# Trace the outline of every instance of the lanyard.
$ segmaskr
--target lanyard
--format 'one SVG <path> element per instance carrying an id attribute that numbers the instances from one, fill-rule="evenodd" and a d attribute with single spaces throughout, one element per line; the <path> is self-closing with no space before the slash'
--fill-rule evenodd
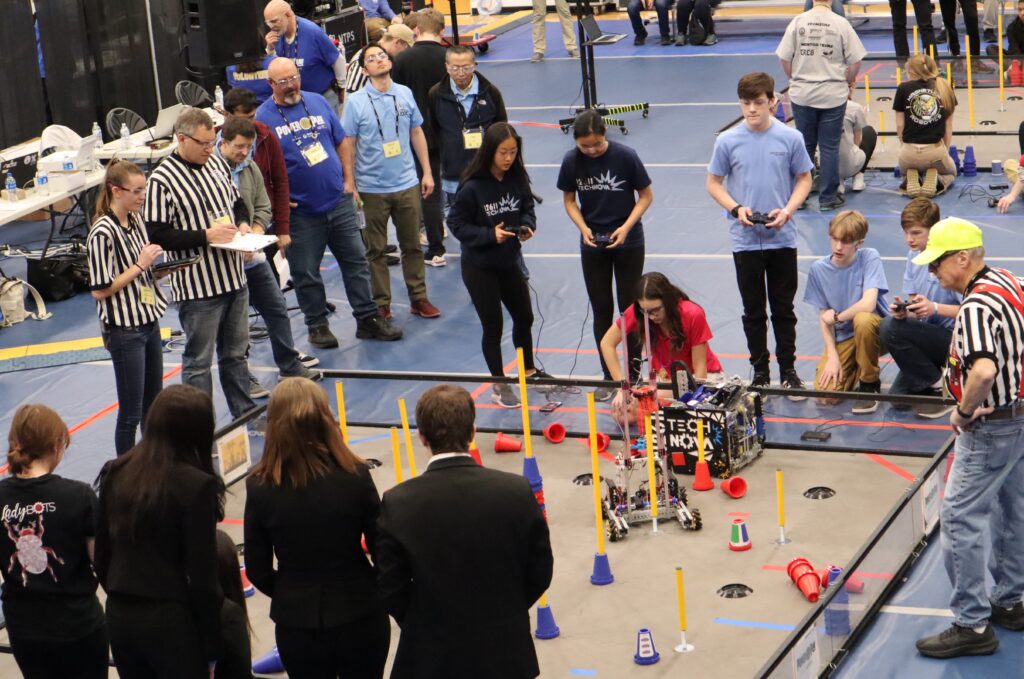
<path id="1" fill-rule="evenodd" d="M 311 131 L 304 131 L 301 136 L 305 139 L 309 139 L 314 143 L 319 143 L 319 132 L 316 124 L 305 103 L 304 98 L 300 98 L 300 102 L 304 110 L 306 119 L 309 121 Z M 287 117 L 275 100 L 275 105 L 282 118 L 291 130 L 291 122 Z M 294 131 L 292 131 L 291 138 L 301 152 L 303 148 L 298 139 Z"/>
<path id="2" fill-rule="evenodd" d="M 112 225 L 112 231 L 120 247 L 117 254 L 121 255 L 124 272 L 134 266 L 134 262 L 141 253 L 141 247 L 137 252 L 133 246 L 137 244 L 127 235 L 132 232 L 142 236 L 142 229 L 135 220 L 139 219 L 135 213 L 127 212 L 128 228 L 123 227 L 117 217 L 112 210 L 108 208 L 107 213 Z M 142 284 L 152 284 L 151 272 L 144 269 L 142 275 L 147 280 Z"/>
<path id="3" fill-rule="evenodd" d="M 282 36 L 282 40 L 285 52 L 282 56 L 289 58 L 293 60 L 297 60 L 299 56 L 299 27 L 297 24 L 294 40 L 289 44 L 286 39 Z"/>
<path id="4" fill-rule="evenodd" d="M 384 136 L 381 121 L 375 107 L 373 97 L 369 95 L 368 100 L 375 117 L 377 124 L 379 133 L 381 137 L 382 141 L 384 141 Z M 397 98 L 393 95 L 388 94 L 387 96 L 391 98 L 394 106 L 395 114 L 395 121 L 396 139 L 399 139 L 399 111 L 397 103 Z"/>

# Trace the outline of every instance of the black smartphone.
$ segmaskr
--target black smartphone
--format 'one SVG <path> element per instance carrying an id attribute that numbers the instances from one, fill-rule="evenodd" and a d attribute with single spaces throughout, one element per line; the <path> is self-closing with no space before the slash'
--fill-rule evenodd
<path id="1" fill-rule="evenodd" d="M 154 265 L 152 268 L 155 273 L 159 273 L 185 267 L 195 264 L 200 258 L 198 254 L 191 257 L 175 260 L 170 260 Z"/>
<path id="2" fill-rule="evenodd" d="M 988 188 L 992 190 L 1005 190 L 1009 188 L 1009 185 L 1005 183 L 993 183 L 988 185 Z"/>
<path id="3" fill-rule="evenodd" d="M 549 413 L 554 411 L 562 405 L 562 401 L 557 401 L 549 400 L 544 404 L 540 407 L 539 411 L 543 413 Z"/>
<path id="4" fill-rule="evenodd" d="M 801 433 L 801 440 L 807 441 L 826 442 L 831 439 L 831 432 L 825 431 L 809 430 Z"/>

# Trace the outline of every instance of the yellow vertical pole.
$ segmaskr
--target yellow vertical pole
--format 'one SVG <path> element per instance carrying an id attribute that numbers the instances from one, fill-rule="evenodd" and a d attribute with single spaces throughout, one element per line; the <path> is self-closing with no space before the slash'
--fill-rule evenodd
<path id="1" fill-rule="evenodd" d="M 411 435 L 405 401 L 404 398 L 398 400 L 405 445 L 408 459 L 410 479 L 417 477 L 417 469 L 415 460 Z"/>
<path id="2" fill-rule="evenodd" d="M 398 432 L 397 428 L 391 426 L 390 430 L 393 456 L 393 459 L 395 468 L 396 484 L 403 482 L 403 475 L 402 462 Z"/>
<path id="3" fill-rule="evenodd" d="M 336 395 L 338 415 L 340 429 L 343 440 L 347 446 L 349 438 L 348 436 L 347 419 L 342 382 L 343 381 L 339 380 L 335 382 L 336 388 Z"/>
<path id="4" fill-rule="evenodd" d="M 525 367 L 523 350 L 520 346 L 517 350 L 517 364 L 521 403 L 522 425 L 525 447 L 525 454 L 526 458 L 533 458 L 532 441 L 530 429 L 530 423 L 526 381 Z"/>
<path id="5" fill-rule="evenodd" d="M 929 45 L 929 54 L 933 61 L 935 60 L 935 44 L 933 43 Z"/>
<path id="6" fill-rule="evenodd" d="M 703 419 L 698 418 L 697 423 L 697 434 L 698 456 L 698 464 L 705 464 L 705 448 L 704 427 L 704 423 Z"/>
<path id="7" fill-rule="evenodd" d="M 646 414 L 644 419 L 646 450 L 648 473 L 649 495 L 651 506 L 651 511 L 653 522 L 653 532 L 657 532 L 658 528 L 658 497 L 656 481 L 655 464 L 655 445 L 652 433 L 652 418 L 650 414 Z"/>
<path id="8" fill-rule="evenodd" d="M 948 61 L 946 64 L 946 76 L 947 80 L 952 88 L 953 82 L 951 72 L 951 65 Z"/>
<path id="9" fill-rule="evenodd" d="M 969 110 L 969 127 L 974 130 L 975 124 L 973 90 L 972 66 L 971 47 L 969 34 L 965 36 L 966 54 L 966 64 Z"/>
<path id="10" fill-rule="evenodd" d="M 682 567 L 675 567 L 675 573 L 680 639 L 680 644 L 674 647 L 675 652 L 684 653 L 694 650 L 694 646 L 687 643 L 686 637 L 687 627 L 687 622 L 685 602 L 684 576 Z"/>
<path id="11" fill-rule="evenodd" d="M 785 518 L 784 495 L 784 490 L 783 471 L 780 469 L 776 469 L 777 508 L 778 514 L 778 523 L 780 532 L 780 536 L 776 543 L 779 544 L 785 544 L 789 542 L 785 534 Z"/>
<path id="12" fill-rule="evenodd" d="M 896 70 L 896 84 L 898 88 L 901 84 L 902 74 L 902 70 L 903 69 L 898 66 Z"/>
<path id="13" fill-rule="evenodd" d="M 587 404 L 589 424 L 589 442 L 591 454 L 592 472 L 592 481 L 597 541 L 597 554 L 602 556 L 605 552 L 605 540 L 602 513 L 601 490 L 602 488 L 599 465 L 595 403 L 592 391 L 587 391 Z"/>
<path id="14" fill-rule="evenodd" d="M 870 111 L 871 100 L 870 91 L 870 79 L 869 74 L 864 74 L 865 96 L 865 110 Z"/>
<path id="15" fill-rule="evenodd" d="M 916 23 L 913 27 L 913 45 L 914 43 L 913 52 L 914 56 L 918 55 L 919 51 L 919 47 L 918 40 L 919 29 Z"/>

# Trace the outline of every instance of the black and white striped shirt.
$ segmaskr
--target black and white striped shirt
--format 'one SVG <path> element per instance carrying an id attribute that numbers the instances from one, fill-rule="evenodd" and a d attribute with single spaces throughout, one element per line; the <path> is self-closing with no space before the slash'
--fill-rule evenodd
<path id="1" fill-rule="evenodd" d="M 182 231 L 198 233 L 213 225 L 213 218 L 219 214 L 231 216 L 239 194 L 230 177 L 230 169 L 224 160 L 214 155 L 203 165 L 189 163 L 175 153 L 164 159 L 149 177 L 143 216 L 148 224 L 164 224 Z M 174 301 L 205 299 L 240 289 L 245 286 L 245 279 L 242 254 L 234 251 L 204 245 L 176 251 L 165 247 L 168 259 L 180 259 L 200 255 L 200 260 L 196 264 L 171 273 L 172 297 Z"/>
<path id="2" fill-rule="evenodd" d="M 363 73 L 362 67 L 358 63 L 364 47 L 356 52 L 348 63 L 347 67 L 346 92 L 351 94 L 363 89 L 369 80 L 369 76 Z"/>
<path id="3" fill-rule="evenodd" d="M 969 284 L 956 318 L 953 335 L 953 348 L 962 361 L 963 371 L 960 383 L 965 383 L 973 362 L 980 358 L 988 358 L 996 364 L 997 374 L 991 393 L 981 405 L 999 407 L 1013 404 L 1018 398 L 1022 377 L 1022 360 L 1024 356 L 1024 318 L 1011 303 L 994 291 L 977 291 L 978 284 L 1006 289 L 1012 298 L 1018 296 L 1014 280 L 1024 287 L 1023 279 L 986 267 L 976 275 Z"/>
<path id="4" fill-rule="evenodd" d="M 87 248 L 90 290 L 101 290 L 109 288 L 117 277 L 134 266 L 143 248 L 149 241 L 145 226 L 138 214 L 129 212 L 129 228 L 122 227 L 115 216 L 109 212 L 93 224 L 87 238 Z M 133 279 L 121 290 L 102 300 L 97 300 L 97 309 L 100 320 L 107 325 L 121 327 L 137 327 L 160 320 L 168 305 L 150 269 L 141 275 Z M 141 299 L 143 286 L 149 287 L 154 293 L 154 304 L 144 304 Z"/>

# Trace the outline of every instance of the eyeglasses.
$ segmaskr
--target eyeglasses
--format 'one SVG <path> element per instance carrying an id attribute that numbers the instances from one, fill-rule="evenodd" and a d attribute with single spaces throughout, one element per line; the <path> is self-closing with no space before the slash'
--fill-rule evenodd
<path id="1" fill-rule="evenodd" d="M 203 141 L 192 136 L 187 134 L 181 133 L 181 135 L 191 140 L 206 149 L 211 149 L 215 146 L 216 142 L 216 138 L 212 139 L 209 141 Z"/>
<path id="2" fill-rule="evenodd" d="M 641 312 L 646 316 L 656 315 L 664 311 L 664 305 L 658 305 L 658 306 L 648 309 L 641 308 Z"/>
<path id="3" fill-rule="evenodd" d="M 277 80 L 271 80 L 272 85 L 276 85 L 282 87 L 286 86 L 294 82 L 299 81 L 301 75 L 297 74 L 290 77 Z"/>
<path id="4" fill-rule="evenodd" d="M 381 54 L 369 55 L 364 58 L 364 64 L 389 61 L 390 57 L 385 53 L 379 53 Z"/>
<path id="5" fill-rule="evenodd" d="M 956 251 L 950 251 L 946 252 L 936 259 L 928 264 L 928 271 L 933 274 L 937 272 L 939 267 L 944 260 L 953 255 L 958 253 Z"/>
<path id="6" fill-rule="evenodd" d="M 111 186 L 128 192 L 134 196 L 140 196 L 144 194 L 146 190 L 145 186 L 135 189 L 128 189 L 120 185 L 112 184 Z"/>
<path id="7" fill-rule="evenodd" d="M 475 63 L 470 65 L 465 65 L 461 66 L 449 65 L 447 67 L 450 72 L 455 73 L 469 73 L 474 71 L 476 67 Z"/>

